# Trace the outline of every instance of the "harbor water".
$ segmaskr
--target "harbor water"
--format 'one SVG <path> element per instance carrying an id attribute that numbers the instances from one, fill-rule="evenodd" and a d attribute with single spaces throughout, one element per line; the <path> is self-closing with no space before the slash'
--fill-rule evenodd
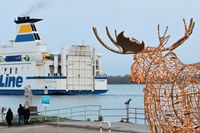
<path id="1" fill-rule="evenodd" d="M 102 108 L 125 108 L 125 104 L 124 104 L 127 100 L 131 98 L 130 107 L 138 108 L 142 108 L 144 107 L 143 102 L 143 97 L 144 95 L 143 90 L 145 86 L 146 85 L 140 85 L 128 84 L 126 85 L 108 85 L 108 87 L 109 91 L 106 93 L 98 95 L 54 95 L 50 96 L 50 104 L 47 108 L 47 110 L 57 109 L 64 108 L 80 106 L 89 105 L 101 105 Z M 0 107 L 5 107 L 10 108 L 12 109 L 14 114 L 17 114 L 17 109 L 19 105 L 20 104 L 24 105 L 26 97 L 22 95 L 0 95 Z M 42 104 L 42 96 L 40 95 L 34 95 L 33 98 L 33 105 L 38 107 L 38 111 L 44 111 L 45 108 Z"/>

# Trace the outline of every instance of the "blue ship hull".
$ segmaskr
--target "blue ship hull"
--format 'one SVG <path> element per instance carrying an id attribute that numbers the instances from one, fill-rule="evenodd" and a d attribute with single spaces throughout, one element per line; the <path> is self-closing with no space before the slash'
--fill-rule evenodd
<path id="1" fill-rule="evenodd" d="M 63 90 L 48 90 L 48 95 L 83 95 L 96 94 L 100 94 L 105 93 L 109 90 L 93 90 L 95 91 L 89 90 L 67 90 L 69 91 Z M 0 95 L 24 95 L 24 90 L 0 90 Z M 32 90 L 33 95 L 44 95 L 44 90 Z"/>

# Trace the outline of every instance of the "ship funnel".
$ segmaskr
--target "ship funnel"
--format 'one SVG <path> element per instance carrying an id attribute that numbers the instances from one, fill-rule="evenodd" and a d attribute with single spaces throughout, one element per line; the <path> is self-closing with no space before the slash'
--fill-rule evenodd
<path id="1" fill-rule="evenodd" d="M 30 16 L 26 16 L 24 17 L 18 17 L 16 21 L 15 19 L 15 23 L 17 24 L 24 23 L 34 23 L 42 20 L 44 19 L 32 18 L 28 17 Z"/>
<path id="2" fill-rule="evenodd" d="M 40 41 L 40 37 L 38 33 L 34 23 L 35 23 L 42 20 L 43 19 L 33 18 L 28 17 L 30 16 L 27 16 L 23 17 L 19 17 L 13 21 L 17 24 L 17 35 L 15 41 L 16 43 L 25 42 L 36 41 Z"/>

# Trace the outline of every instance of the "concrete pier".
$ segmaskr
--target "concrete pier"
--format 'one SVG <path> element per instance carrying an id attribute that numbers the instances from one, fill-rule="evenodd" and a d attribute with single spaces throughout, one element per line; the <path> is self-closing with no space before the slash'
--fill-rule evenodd
<path id="1" fill-rule="evenodd" d="M 66 122 L 54 122 L 39 124 L 30 125 L 22 126 L 17 126 L 11 127 L 9 128 L 5 126 L 1 127 L 0 128 L 1 133 L 34 133 L 38 132 L 47 133 L 87 133 L 99 133 L 100 129 L 100 122 L 96 122 L 80 121 L 68 121 Z M 111 127 L 112 133 L 150 133 L 150 130 L 148 125 L 144 125 L 128 123 L 114 122 L 112 124 L 111 122 Z M 106 125 L 103 125 L 103 130 L 105 133 L 108 128 L 108 125 L 104 124 Z"/>

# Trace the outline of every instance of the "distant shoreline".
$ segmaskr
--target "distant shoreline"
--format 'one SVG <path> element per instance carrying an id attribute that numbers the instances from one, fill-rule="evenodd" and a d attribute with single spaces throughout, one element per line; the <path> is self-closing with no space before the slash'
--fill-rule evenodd
<path id="1" fill-rule="evenodd" d="M 146 84 L 144 83 L 130 83 L 130 75 L 126 74 L 128 75 L 120 76 L 122 75 L 114 76 L 109 76 L 107 77 L 107 81 L 108 85 L 113 84 L 130 84 L 128 85 L 133 84 Z"/>
<path id="2" fill-rule="evenodd" d="M 137 85 L 135 84 L 141 85 L 145 85 L 145 83 L 110 83 L 107 85 Z"/>

